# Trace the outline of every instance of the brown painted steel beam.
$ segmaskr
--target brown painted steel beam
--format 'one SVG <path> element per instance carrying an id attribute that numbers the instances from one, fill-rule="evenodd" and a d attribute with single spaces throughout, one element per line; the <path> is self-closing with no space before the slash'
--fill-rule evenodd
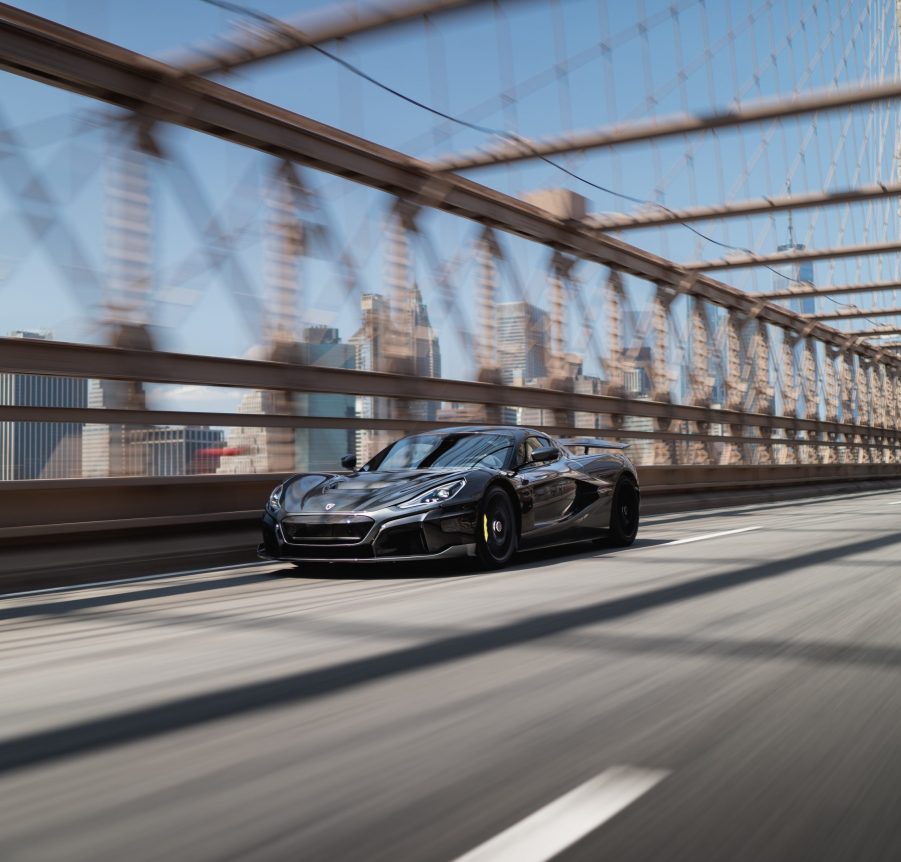
<path id="1" fill-rule="evenodd" d="M 796 210 L 838 205 L 901 196 L 901 183 L 885 183 L 858 188 L 760 199 L 673 210 L 652 206 L 636 214 L 595 215 L 584 220 L 588 226 L 603 231 L 639 229 L 717 219 L 751 216 L 789 210 Z"/>
<path id="2" fill-rule="evenodd" d="M 221 426 L 265 428 L 274 427 L 351 430 L 381 430 L 405 433 L 422 432 L 440 428 L 459 427 L 459 421 L 307 416 L 280 414 L 252 414 L 188 411 L 59 407 L 45 408 L 14 405 L 0 407 L 0 421 L 21 422 L 82 423 L 106 425 L 177 425 L 191 427 Z M 610 428 L 591 428 L 592 435 L 620 439 L 641 439 L 744 443 L 762 445 L 785 445 L 787 438 L 776 436 L 767 437 L 729 433 L 719 434 L 710 433 Z M 893 429 L 876 429 L 833 423 L 820 423 L 824 426 L 819 433 L 848 435 L 877 434 L 888 439 L 901 439 L 901 432 Z M 586 429 L 573 426 L 553 425 L 535 425 L 536 429 L 559 435 L 584 436 Z M 844 446 L 851 445 L 845 440 L 818 440 L 802 441 L 803 445 Z M 723 428 L 756 427 L 754 423 L 738 426 L 735 421 L 723 424 Z"/>
<path id="3" fill-rule="evenodd" d="M 835 321 L 864 318 L 885 317 L 901 315 L 901 308 L 884 308 L 866 309 L 852 308 L 838 311 L 816 314 L 809 314 L 805 316 L 812 320 L 822 320 Z"/>
<path id="4" fill-rule="evenodd" d="M 809 93 L 790 98 L 784 97 L 745 103 L 739 107 L 722 109 L 704 114 L 685 114 L 616 125 L 600 129 L 578 132 L 543 140 L 506 141 L 481 150 L 439 158 L 429 163 L 437 171 L 460 171 L 579 151 L 617 146 L 718 129 L 733 128 L 783 118 L 830 111 L 845 110 L 869 103 L 893 101 L 901 97 L 901 81 L 891 81 L 877 84 L 860 84 L 849 87 Z"/>
<path id="5" fill-rule="evenodd" d="M 729 410 L 609 396 L 581 394 L 545 389 L 342 369 L 251 360 L 146 351 L 15 338 L 0 338 L 0 368 L 10 372 L 163 383 L 373 396 L 425 401 L 442 401 L 635 416 L 822 433 L 862 433 L 859 426 Z M 177 411 L 143 412 L 148 424 L 202 424 L 263 426 L 265 417 L 247 413 L 248 418 L 232 424 L 229 414 L 194 414 Z M 91 421 L 92 408 L 56 408 L 65 411 L 78 410 L 84 418 L 70 421 Z M 130 416 L 110 410 L 102 414 L 112 423 L 116 415 Z M 301 416 L 275 420 L 287 424 Z M 857 333 L 845 333 L 843 338 L 856 337 Z"/>
<path id="6" fill-rule="evenodd" d="M 798 262 L 865 256 L 901 252 L 901 242 L 894 241 L 881 243 L 861 244 L 823 249 L 788 250 L 769 254 L 738 254 L 717 260 L 688 262 L 680 265 L 687 271 L 708 271 L 788 264 Z"/>
<path id="7" fill-rule="evenodd" d="M 191 74 L 209 76 L 302 50 L 316 44 L 331 42 L 419 19 L 430 18 L 485 2 L 487 0 L 394 0 L 390 3 L 370 4 L 348 3 L 327 5 L 321 9 L 285 19 L 280 30 L 266 30 L 262 22 L 258 27 L 241 32 L 223 34 L 194 47 L 167 54 L 161 60 Z"/>
<path id="8" fill-rule="evenodd" d="M 859 284 L 802 286 L 780 291 L 752 293 L 748 295 L 756 299 L 775 301 L 813 296 L 828 296 L 844 294 L 852 294 L 876 292 L 901 289 L 901 282 L 872 282 Z"/>
<path id="9" fill-rule="evenodd" d="M 192 427 L 219 426 L 261 428 L 274 427 L 353 430 L 424 431 L 443 426 L 454 427 L 461 423 L 415 420 L 375 419 L 348 417 L 315 417 L 285 414 L 258 414 L 177 410 L 54 407 L 0 406 L 0 421 L 17 422 L 44 422 L 135 425 L 175 425 Z"/>
<path id="10" fill-rule="evenodd" d="M 0 68 L 136 111 L 150 119 L 169 122 L 321 170 L 535 241 L 563 252 L 703 298 L 712 303 L 790 330 L 803 331 L 828 343 L 847 347 L 847 336 L 819 323 L 812 323 L 786 309 L 743 293 L 699 272 L 688 273 L 677 264 L 626 243 L 556 217 L 538 207 L 452 174 L 435 175 L 426 163 L 207 80 L 191 76 L 159 62 L 0 3 Z M 857 344 L 856 352 L 876 358 L 879 354 L 866 345 Z M 895 365 L 900 361 L 891 356 L 885 360 Z"/>
<path id="11" fill-rule="evenodd" d="M 847 333 L 855 338 L 872 338 L 885 335 L 901 335 L 901 328 L 895 326 L 887 325 L 869 329 L 854 331 Z M 877 340 L 871 344 L 878 348 L 883 347 Z"/>

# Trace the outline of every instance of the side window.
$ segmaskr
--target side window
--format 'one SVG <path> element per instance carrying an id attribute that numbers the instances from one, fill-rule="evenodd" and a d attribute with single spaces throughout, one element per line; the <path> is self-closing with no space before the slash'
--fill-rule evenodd
<path id="1" fill-rule="evenodd" d="M 553 445 L 551 441 L 546 437 L 533 435 L 526 438 L 522 448 L 522 458 L 520 463 L 527 464 L 532 462 L 532 452 L 537 449 L 549 447 Z"/>

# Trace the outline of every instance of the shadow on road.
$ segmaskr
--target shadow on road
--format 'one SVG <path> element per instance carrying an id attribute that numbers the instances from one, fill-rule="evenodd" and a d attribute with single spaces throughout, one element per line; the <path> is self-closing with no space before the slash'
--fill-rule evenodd
<path id="1" fill-rule="evenodd" d="M 303 580 L 357 580 L 361 581 L 467 577 L 479 574 L 487 576 L 494 572 L 480 570 L 473 561 L 457 559 L 420 563 L 366 564 L 353 566 L 340 562 L 286 567 L 275 573 L 245 573 L 213 579 L 206 577 L 209 573 L 198 573 L 198 580 L 189 579 L 157 586 L 137 587 L 133 584 L 123 586 L 120 591 L 110 592 L 114 584 L 97 594 L 62 600 L 48 600 L 45 596 L 33 604 L 20 605 L 0 610 L 0 622 L 35 617 L 48 617 L 160 598 L 192 595 L 238 587 L 263 581 L 288 578 Z M 523 553 L 513 562 L 519 568 L 539 567 L 548 563 L 591 557 L 623 549 L 584 543 Z M 634 548 L 665 544 L 663 540 L 639 539 L 633 544 Z"/>
<path id="2" fill-rule="evenodd" d="M 127 585 L 119 592 L 109 592 L 58 601 L 39 601 L 33 604 L 15 606 L 0 610 L 0 622 L 31 617 L 48 617 L 97 608 L 144 601 L 151 599 L 216 591 L 278 578 L 278 574 L 261 573 L 232 576 L 224 575 L 218 580 L 185 580 L 178 583 L 137 589 L 132 585 Z"/>
<path id="3" fill-rule="evenodd" d="M 12 738 L 0 743 L 0 772 L 6 772 L 69 756 L 103 749 L 263 709 L 297 704 L 363 684 L 494 652 L 661 607 L 669 606 L 758 582 L 787 575 L 804 568 L 901 544 L 901 534 L 895 533 L 806 552 L 785 559 L 739 567 L 732 570 L 563 611 L 541 614 L 497 627 L 439 638 L 433 641 L 271 679 L 177 699 L 166 703 L 133 709 L 122 714 L 72 723 L 67 726 Z"/>
<path id="4" fill-rule="evenodd" d="M 321 580 L 393 580 L 471 576 L 479 574 L 489 576 L 495 572 L 481 569 L 473 559 L 457 559 L 422 562 L 370 563 L 351 565 L 339 562 L 322 564 L 304 564 L 279 573 L 284 576 Z M 582 542 L 581 543 L 521 552 L 514 559 L 509 567 L 517 569 L 539 567 L 547 563 L 590 558 L 603 554 L 629 550 L 605 544 Z M 670 540 L 646 539 L 637 539 L 631 548 L 649 547 L 661 544 L 665 544 Z"/>

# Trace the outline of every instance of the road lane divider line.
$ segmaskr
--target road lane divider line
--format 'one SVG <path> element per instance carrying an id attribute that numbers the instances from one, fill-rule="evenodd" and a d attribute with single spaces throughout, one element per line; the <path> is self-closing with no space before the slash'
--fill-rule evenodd
<path id="1" fill-rule="evenodd" d="M 610 768 L 552 802 L 455 860 L 455 862 L 546 862 L 596 829 L 638 799 L 668 775 L 669 771 L 641 769 L 627 766 L 618 766 Z"/>
<path id="2" fill-rule="evenodd" d="M 901 504 L 901 500 L 895 500 L 897 501 L 892 501 L 888 502 L 888 505 L 896 505 Z"/>
<path id="3" fill-rule="evenodd" d="M 671 546 L 694 542 L 758 530 L 762 528 L 761 526 L 750 526 L 741 528 L 700 535 L 692 537 L 675 540 L 663 543 L 664 546 Z"/>

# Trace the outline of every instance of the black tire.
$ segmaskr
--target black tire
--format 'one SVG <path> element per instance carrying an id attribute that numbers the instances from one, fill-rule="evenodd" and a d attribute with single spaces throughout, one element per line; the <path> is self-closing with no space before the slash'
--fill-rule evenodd
<path id="1" fill-rule="evenodd" d="M 618 482 L 614 491 L 611 510 L 609 541 L 611 545 L 618 547 L 626 547 L 633 543 L 637 534 L 639 523 L 640 496 L 637 486 L 631 478 L 623 476 Z"/>
<path id="2" fill-rule="evenodd" d="M 508 494 L 498 486 L 489 488 L 479 507 L 477 525 L 476 548 L 479 564 L 486 569 L 496 569 L 505 566 L 515 554 L 518 545 L 517 524 L 512 502 Z"/>

